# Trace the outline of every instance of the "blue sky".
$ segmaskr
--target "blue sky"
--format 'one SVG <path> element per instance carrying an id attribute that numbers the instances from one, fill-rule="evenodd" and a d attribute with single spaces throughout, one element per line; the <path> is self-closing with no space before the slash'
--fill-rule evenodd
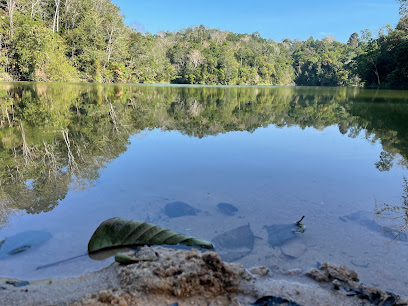
<path id="1" fill-rule="evenodd" d="M 333 1 L 329 0 L 287 0 L 279 1 L 275 0 L 263 1 L 259 0 L 245 1 L 241 0 L 229 1 L 222 0 L 192 1 L 181 0 L 175 1 L 161 0 L 147 1 L 113 0 L 122 10 L 127 24 L 136 28 L 152 33 L 156 33 L 162 30 L 175 31 L 191 26 L 202 24 L 207 27 L 241 33 L 251 33 L 258 31 L 262 37 L 271 38 L 277 41 L 287 38 L 304 40 L 312 36 L 316 39 L 320 39 L 331 34 L 336 40 L 345 42 L 352 33 L 368 28 L 375 33 L 388 23 L 395 27 L 398 20 L 398 4 L 396 0 L 366 0 L 362 1 L 354 0 Z"/>

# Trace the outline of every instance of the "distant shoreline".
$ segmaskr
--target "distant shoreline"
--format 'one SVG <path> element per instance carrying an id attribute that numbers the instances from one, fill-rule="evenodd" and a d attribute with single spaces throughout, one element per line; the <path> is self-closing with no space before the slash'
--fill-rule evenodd
<path id="1" fill-rule="evenodd" d="M 119 82 L 115 83 L 93 82 L 82 81 L 70 82 L 41 81 L 24 81 L 15 80 L 11 81 L 0 81 L 0 84 L 12 83 L 31 84 L 61 84 L 84 85 L 92 85 L 99 86 L 97 85 L 126 86 L 141 86 L 164 87 L 203 87 L 207 87 L 234 88 L 283 88 L 281 87 L 296 88 L 356 88 L 360 89 L 381 90 L 396 90 L 401 91 L 408 90 L 408 88 L 402 88 L 398 87 L 394 88 L 390 87 L 379 87 L 381 88 L 370 86 L 328 86 L 286 85 L 266 85 L 262 84 L 256 85 L 234 85 L 212 84 L 190 84 L 168 83 L 131 83 Z"/>

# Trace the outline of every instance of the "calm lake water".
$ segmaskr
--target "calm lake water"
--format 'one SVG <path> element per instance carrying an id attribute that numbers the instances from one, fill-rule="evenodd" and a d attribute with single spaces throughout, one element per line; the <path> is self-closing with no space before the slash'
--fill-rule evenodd
<path id="1" fill-rule="evenodd" d="M 0 257 L 0 277 L 12 277 L 29 280 L 56 277 L 77 276 L 109 266 L 113 258 L 97 261 L 85 256 L 40 270 L 36 267 L 86 253 L 88 241 L 99 224 L 107 219 L 115 216 L 149 222 L 208 241 L 227 231 L 249 224 L 255 238 L 252 252 L 236 260 L 248 267 L 266 265 L 279 274 L 292 269 L 308 270 L 325 261 L 346 265 L 356 270 L 364 283 L 408 296 L 408 245 L 403 234 L 392 240 L 405 223 L 404 214 L 407 208 L 407 187 L 403 177 L 408 176 L 408 92 L 345 88 L 140 86 L 117 85 L 1 83 L 0 91 L 0 240 L 31 230 L 48 231 L 53 237 L 18 254 Z M 297 258 L 287 257 L 279 246 L 272 247 L 268 242 L 267 225 L 294 223 L 303 216 L 307 230 L 290 242 L 294 248 L 303 250 Z M 164 210 L 165 204 L 178 201 L 184 202 L 201 211 L 195 216 L 167 217 Z M 217 207 L 217 203 L 230 203 L 240 210 L 232 216 L 225 216 Z M 396 209 L 397 220 L 386 214 L 374 215 L 385 203 Z M 387 234 L 377 229 L 379 225 L 392 228 L 393 232 Z M 347 218 L 360 210 L 366 213 Z"/>

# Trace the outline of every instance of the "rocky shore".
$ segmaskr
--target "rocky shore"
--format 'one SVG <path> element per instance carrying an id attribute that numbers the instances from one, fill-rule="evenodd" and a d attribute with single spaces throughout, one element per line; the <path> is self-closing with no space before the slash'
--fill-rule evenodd
<path id="1" fill-rule="evenodd" d="M 248 270 L 239 264 L 223 262 L 216 252 L 201 252 L 197 250 L 176 250 L 160 247 L 143 247 L 132 257 L 145 260 L 129 265 L 122 265 L 115 263 L 100 271 L 87 274 L 79 278 L 55 279 L 26 282 L 9 279 L 0 279 L 0 305 L 7 305 L 293 305 L 408 305 L 408 301 L 401 297 L 374 287 L 364 285 L 360 283 L 356 272 L 344 266 L 338 266 L 327 263 L 322 264 L 318 269 L 313 269 L 305 273 L 298 271 L 291 271 L 285 275 L 272 273 L 267 267 L 258 267 Z"/>

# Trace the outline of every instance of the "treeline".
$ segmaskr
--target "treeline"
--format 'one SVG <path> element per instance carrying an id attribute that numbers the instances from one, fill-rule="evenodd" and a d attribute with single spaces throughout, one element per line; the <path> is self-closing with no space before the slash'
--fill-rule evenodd
<path id="1" fill-rule="evenodd" d="M 320 40 L 310 39 L 303 41 L 286 39 L 280 42 L 262 38 L 259 33 L 241 34 L 207 28 L 203 26 L 189 28 L 176 32 L 161 32 L 154 35 L 141 33 L 125 25 L 119 8 L 109 0 L 0 0 L 0 80 L 52 81 L 80 81 L 97 82 L 158 83 L 248 85 L 366 86 L 385 87 L 408 87 L 408 67 L 406 55 L 408 51 L 408 19 L 405 8 L 406 0 L 401 0 L 401 19 L 395 29 L 388 27 L 375 40 L 367 30 L 360 35 L 354 32 L 347 43 L 337 42 L 330 36 Z"/>

